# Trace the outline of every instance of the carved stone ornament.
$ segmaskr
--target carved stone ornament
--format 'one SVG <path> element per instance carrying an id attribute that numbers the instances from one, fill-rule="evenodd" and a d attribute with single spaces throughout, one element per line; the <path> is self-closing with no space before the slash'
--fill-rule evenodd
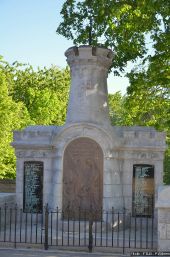
<path id="1" fill-rule="evenodd" d="M 150 152 L 136 152 L 132 154 L 134 155 L 133 156 L 138 159 L 155 159 L 159 157 L 159 154 L 158 153 Z"/>
<path id="2" fill-rule="evenodd" d="M 16 150 L 16 154 L 17 158 L 47 158 L 52 156 L 52 155 L 51 151 L 37 150 L 38 151 L 32 150 L 33 151 L 29 150 L 26 151 L 22 150 Z"/>

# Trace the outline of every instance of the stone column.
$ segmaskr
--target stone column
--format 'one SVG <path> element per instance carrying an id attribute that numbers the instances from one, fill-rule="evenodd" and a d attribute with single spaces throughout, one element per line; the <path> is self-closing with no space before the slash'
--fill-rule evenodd
<path id="1" fill-rule="evenodd" d="M 158 200 L 156 204 L 156 208 L 158 208 L 158 250 L 166 252 L 167 250 L 169 253 L 170 249 L 170 186 L 160 186 L 158 192 Z"/>
<path id="2" fill-rule="evenodd" d="M 82 122 L 99 124 L 106 126 L 110 124 L 109 117 L 107 95 L 107 78 L 108 70 L 112 62 L 113 55 L 112 51 L 104 48 L 96 48 L 89 46 L 80 46 L 79 48 L 75 47 L 69 48 L 66 52 L 67 61 L 70 67 L 71 71 L 71 87 L 69 101 L 66 123 L 78 123 Z"/>

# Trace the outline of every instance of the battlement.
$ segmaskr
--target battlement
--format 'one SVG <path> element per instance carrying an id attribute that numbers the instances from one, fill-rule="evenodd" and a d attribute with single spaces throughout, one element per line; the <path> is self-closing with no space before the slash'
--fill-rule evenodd
<path id="1" fill-rule="evenodd" d="M 92 65 L 92 64 L 97 63 L 103 65 L 101 66 L 106 66 L 106 68 L 109 68 L 112 62 L 113 57 L 114 55 L 112 51 L 103 47 L 95 47 L 83 45 L 79 47 L 72 47 L 68 49 L 65 53 L 66 58 L 67 56 L 67 61 L 69 65 L 78 64 L 78 65 L 85 64 L 87 65 L 88 63 Z"/>
<path id="2" fill-rule="evenodd" d="M 125 144 L 130 145 L 150 146 L 159 146 L 167 148 L 166 147 L 165 141 L 166 135 L 166 133 L 164 132 L 160 132 L 156 131 L 153 127 L 141 127 L 135 126 L 133 127 L 123 127 L 123 136 Z"/>
<path id="3" fill-rule="evenodd" d="M 53 135 L 57 134 L 58 132 L 62 127 L 52 126 L 28 126 L 27 128 L 21 131 L 17 131 L 17 130 L 13 132 L 13 137 L 14 141 L 10 144 L 14 147 L 18 147 L 24 145 L 32 146 L 35 145 L 42 145 L 46 146 L 51 145 L 51 142 Z"/>

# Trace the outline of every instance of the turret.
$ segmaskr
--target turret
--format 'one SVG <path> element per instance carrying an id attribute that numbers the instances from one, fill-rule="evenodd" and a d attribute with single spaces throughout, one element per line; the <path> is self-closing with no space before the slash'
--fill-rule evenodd
<path id="1" fill-rule="evenodd" d="M 68 49 L 65 54 L 71 71 L 71 85 L 67 117 L 66 123 L 75 123 L 84 122 L 93 123 L 106 126 L 110 124 L 108 107 L 107 92 L 107 80 L 108 70 L 112 62 L 113 55 L 112 51 L 104 48 L 99 47 L 83 46 L 78 47 L 73 47 Z"/>

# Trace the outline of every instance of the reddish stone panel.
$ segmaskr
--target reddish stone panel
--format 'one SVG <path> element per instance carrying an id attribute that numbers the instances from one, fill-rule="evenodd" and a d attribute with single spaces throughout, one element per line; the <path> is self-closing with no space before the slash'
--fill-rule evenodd
<path id="1" fill-rule="evenodd" d="M 67 208 L 69 207 L 70 211 L 75 213 L 76 217 L 78 217 L 78 213 L 79 207 L 82 211 L 86 210 L 87 211 L 90 209 L 100 210 L 102 206 L 103 192 L 103 153 L 101 148 L 94 140 L 87 138 L 78 138 L 73 141 L 69 144 L 65 150 L 64 154 L 63 173 L 63 211 L 66 213 Z"/>

